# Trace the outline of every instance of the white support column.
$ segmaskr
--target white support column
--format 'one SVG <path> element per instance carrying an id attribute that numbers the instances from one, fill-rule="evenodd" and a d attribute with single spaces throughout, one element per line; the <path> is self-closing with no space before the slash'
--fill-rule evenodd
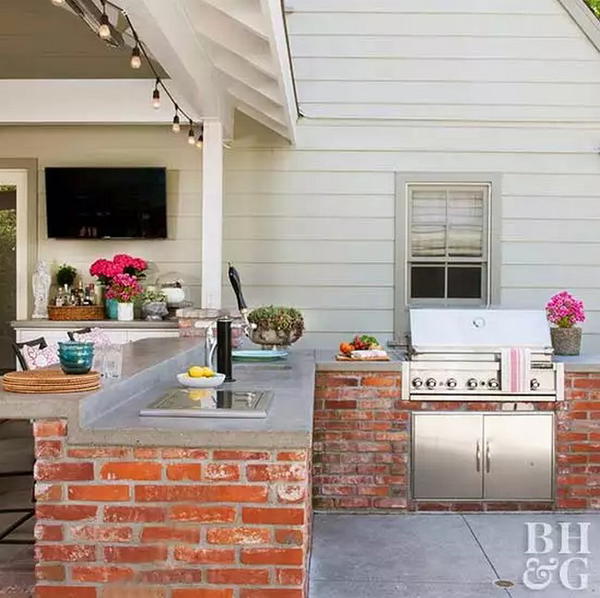
<path id="1" fill-rule="evenodd" d="M 202 285 L 201 308 L 221 308 L 223 221 L 223 134 L 222 123 L 218 121 L 205 121 L 204 126 L 204 141 L 202 153 Z"/>

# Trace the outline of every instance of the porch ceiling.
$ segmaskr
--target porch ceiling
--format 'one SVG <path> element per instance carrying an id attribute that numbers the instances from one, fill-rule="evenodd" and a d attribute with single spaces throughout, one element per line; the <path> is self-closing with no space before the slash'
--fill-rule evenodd
<path id="1" fill-rule="evenodd" d="M 183 108 L 199 118 L 218 119 L 223 123 L 226 138 L 232 138 L 234 111 L 239 110 L 290 141 L 294 142 L 297 111 L 282 8 L 278 0 L 120 0 L 157 64 Z M 173 108 L 167 105 L 156 111 L 149 110 L 145 88 L 152 83 L 140 81 L 154 77 L 147 65 L 136 72 L 129 67 L 131 36 L 124 35 L 122 44 L 115 48 L 104 43 L 69 10 L 55 8 L 49 0 L 3 0 L 0 4 L 0 61 L 4 65 L 0 77 L 0 90 L 8 105 L 0 119 L 4 122 L 170 122 Z M 38 94 L 39 107 L 30 96 L 25 102 L 18 99 L 35 89 L 42 79 L 53 100 L 52 107 Z M 104 88 L 113 105 L 91 97 Z M 127 28 L 114 12 L 108 15 L 122 33 Z M 123 103 L 114 103 L 123 92 Z M 98 4 L 100 0 L 85 0 Z M 86 100 L 86 88 L 90 97 Z"/>

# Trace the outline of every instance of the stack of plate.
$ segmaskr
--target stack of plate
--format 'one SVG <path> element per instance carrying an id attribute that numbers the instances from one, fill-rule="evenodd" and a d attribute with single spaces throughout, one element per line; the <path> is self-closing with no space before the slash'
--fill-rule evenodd
<path id="1" fill-rule="evenodd" d="M 68 375 L 58 369 L 41 369 L 21 372 L 11 372 L 4 375 L 2 380 L 4 390 L 8 392 L 31 394 L 55 394 L 85 392 L 93 391 L 100 388 L 100 374 L 94 371 L 80 375 Z"/>

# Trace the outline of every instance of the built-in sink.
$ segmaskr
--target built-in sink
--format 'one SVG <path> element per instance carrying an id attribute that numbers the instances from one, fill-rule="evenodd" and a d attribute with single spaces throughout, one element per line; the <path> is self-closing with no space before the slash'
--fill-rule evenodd
<path id="1" fill-rule="evenodd" d="M 220 418 L 265 418 L 273 399 L 273 392 L 264 390 L 228 389 L 175 388 L 168 391 L 162 396 L 143 408 L 140 412 L 141 416 L 162 417 L 182 417 L 195 418 L 199 417 Z"/>

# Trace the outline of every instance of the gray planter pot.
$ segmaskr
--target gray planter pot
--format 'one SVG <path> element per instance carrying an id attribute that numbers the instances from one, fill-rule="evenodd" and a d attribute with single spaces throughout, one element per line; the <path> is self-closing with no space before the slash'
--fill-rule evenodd
<path id="1" fill-rule="evenodd" d="M 251 341 L 257 344 L 262 345 L 267 348 L 288 346 L 297 341 L 302 336 L 302 332 L 295 331 L 285 332 L 285 331 L 269 329 L 253 329 L 250 333 Z"/>
<path id="2" fill-rule="evenodd" d="M 579 355 L 581 346 L 582 332 L 581 328 L 577 327 L 565 328 L 555 328 L 551 328 L 551 339 L 555 355 Z"/>
<path id="3" fill-rule="evenodd" d="M 159 321 L 163 319 L 168 313 L 167 307 L 165 302 L 150 302 L 142 305 L 142 314 L 145 320 L 152 321 Z"/>

